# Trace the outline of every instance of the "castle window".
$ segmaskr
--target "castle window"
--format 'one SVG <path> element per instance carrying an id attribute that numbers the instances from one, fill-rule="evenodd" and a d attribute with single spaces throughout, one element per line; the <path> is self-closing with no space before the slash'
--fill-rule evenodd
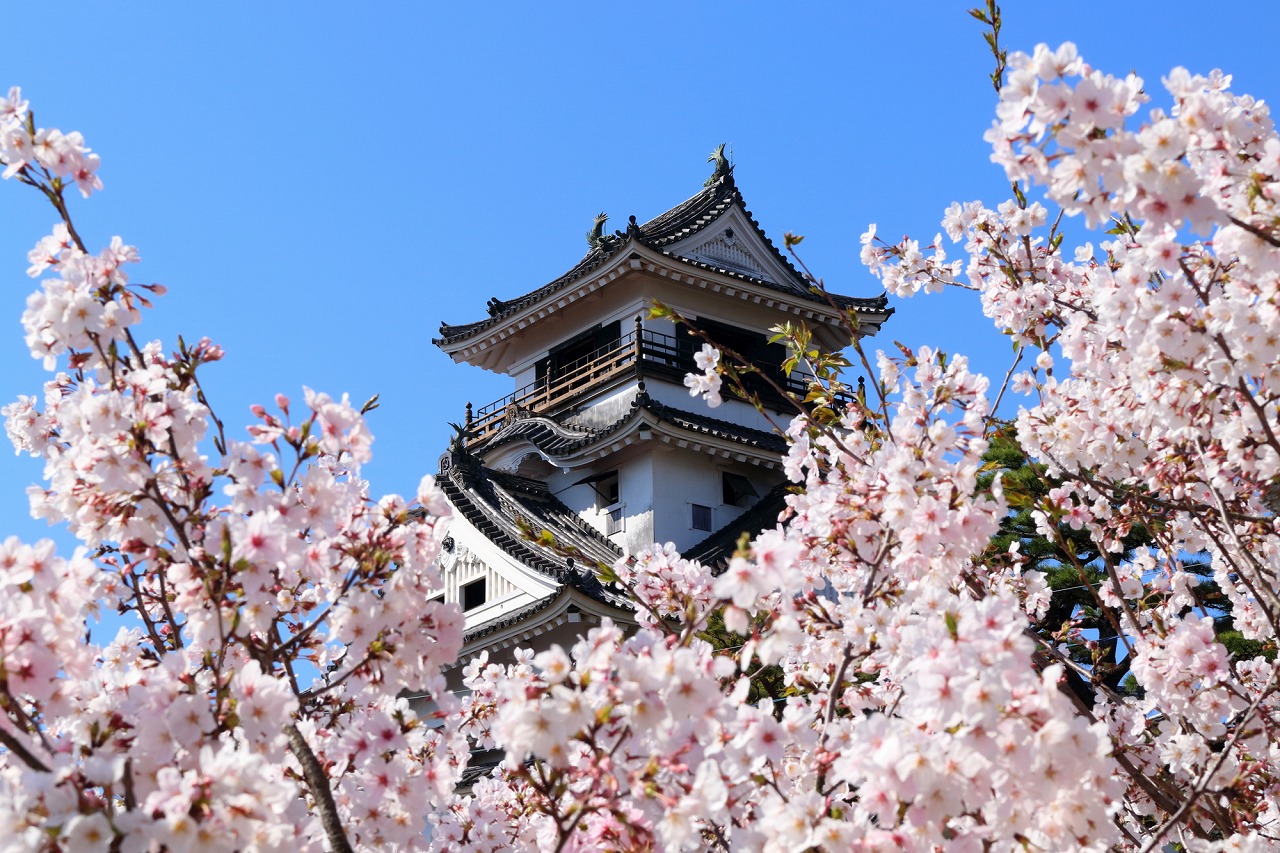
<path id="1" fill-rule="evenodd" d="M 606 535 L 611 535 L 625 531 L 625 504 L 619 503 L 607 508 L 606 529 Z"/>
<path id="2" fill-rule="evenodd" d="M 583 370 L 596 359 L 617 348 L 621 337 L 621 321 L 615 321 L 591 328 L 549 349 L 547 356 L 535 364 L 535 380 L 540 386 L 555 385 L 564 383 L 589 382 L 589 374 L 584 374 Z"/>
<path id="3" fill-rule="evenodd" d="M 727 505 L 740 506 L 746 506 L 751 498 L 759 498 L 758 493 L 747 478 L 739 474 L 726 471 L 722 473 L 723 497 L 723 503 Z"/>
<path id="4" fill-rule="evenodd" d="M 462 606 L 464 611 L 469 611 L 484 605 L 486 598 L 486 579 L 482 577 L 476 580 L 466 584 L 461 589 Z"/>
<path id="5" fill-rule="evenodd" d="M 619 480 L 616 471 L 608 477 L 597 484 L 598 508 L 606 514 L 606 536 L 624 532 L 624 504 L 620 502 Z"/>
<path id="6" fill-rule="evenodd" d="M 617 472 L 610 472 L 594 485 L 597 493 L 598 508 L 604 510 L 619 503 L 620 494 L 619 487 L 619 481 Z"/>
<path id="7" fill-rule="evenodd" d="M 691 526 L 693 530 L 710 531 L 713 529 L 713 516 L 711 507 L 697 504 L 691 504 L 692 515 Z"/>

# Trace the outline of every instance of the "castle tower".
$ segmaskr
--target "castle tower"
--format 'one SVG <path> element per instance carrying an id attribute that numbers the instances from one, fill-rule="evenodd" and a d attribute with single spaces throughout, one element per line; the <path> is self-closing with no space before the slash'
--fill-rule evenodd
<path id="1" fill-rule="evenodd" d="M 468 410 L 463 428 L 441 460 L 438 482 L 455 509 L 445 546 L 446 597 L 462 604 L 468 624 L 463 659 L 480 649 L 571 642 L 602 617 L 631 622 L 627 599 L 600 583 L 584 562 L 611 562 L 656 542 L 674 542 L 685 555 L 712 561 L 731 551 L 741 532 L 755 533 L 776 523 L 784 501 L 780 457 L 786 445 L 755 406 L 728 395 L 714 411 L 682 385 L 702 342 L 672 320 L 647 318 L 655 301 L 671 307 L 718 343 L 748 357 L 785 389 L 803 390 L 802 378 L 781 373 L 782 348 L 768 343 L 769 329 L 786 320 L 806 324 L 818 346 L 837 351 L 849 342 L 847 311 L 855 313 L 860 334 L 874 334 L 891 313 L 884 299 L 818 295 L 770 241 L 746 207 L 727 162 L 720 156 L 714 176 L 698 194 L 642 225 L 632 216 L 626 230 L 606 234 L 599 216 L 585 256 L 562 276 L 515 299 L 490 299 L 487 318 L 462 325 L 442 324 L 436 344 L 453 359 L 510 376 L 515 390 L 500 399 Z M 760 383 L 760 397 L 784 424 L 795 408 Z M 530 541 L 546 530 L 561 549 Z M 580 557 L 563 557 L 565 547 Z"/>

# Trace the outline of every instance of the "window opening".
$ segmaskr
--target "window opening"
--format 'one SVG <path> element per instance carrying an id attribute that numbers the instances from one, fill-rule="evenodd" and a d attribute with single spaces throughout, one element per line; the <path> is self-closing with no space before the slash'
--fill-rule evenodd
<path id="1" fill-rule="evenodd" d="M 703 317 L 692 319 L 693 326 L 707 336 L 717 347 L 730 349 L 760 368 L 766 376 L 776 381 L 784 380 L 780 367 L 786 357 L 786 348 L 781 344 L 769 343 L 767 335 Z M 678 354 L 685 372 L 697 372 L 693 358 L 694 354 L 700 350 L 704 341 L 700 336 L 691 334 L 689 328 L 682 323 L 677 325 L 676 333 Z M 747 390 L 767 395 L 772 389 L 761 375 L 748 373 L 741 378 Z"/>
<path id="2" fill-rule="evenodd" d="M 617 345 L 621 337 L 621 321 L 614 321 L 587 330 L 551 348 L 546 358 L 539 361 L 535 367 L 536 380 L 540 382 L 557 382 L 563 378 L 570 377 L 577 371 L 586 366 L 593 356 L 602 355 L 601 351 Z"/>
<path id="3" fill-rule="evenodd" d="M 758 493 L 751 483 L 745 476 L 731 472 L 722 472 L 723 496 L 723 503 L 735 506 L 745 506 L 752 499 L 759 497 Z"/>
<path id="4" fill-rule="evenodd" d="M 486 597 L 486 579 L 482 577 L 464 585 L 461 590 L 462 606 L 464 611 L 469 611 L 479 607 L 485 603 Z"/>
<path id="5" fill-rule="evenodd" d="M 623 532 L 625 528 L 624 519 L 625 504 L 617 503 L 607 509 L 606 531 L 606 535 L 611 535 Z"/>
<path id="6" fill-rule="evenodd" d="M 607 507 L 618 503 L 620 495 L 619 488 L 619 479 L 617 473 L 613 472 L 610 476 L 600 481 L 597 487 L 597 493 L 603 507 Z"/>
<path id="7" fill-rule="evenodd" d="M 691 504 L 692 513 L 691 524 L 693 530 L 710 531 L 713 529 L 712 517 L 712 511 L 711 507 L 697 504 Z"/>
<path id="8" fill-rule="evenodd" d="M 624 506 L 620 501 L 619 481 L 618 474 L 614 471 L 601 476 L 599 480 L 593 484 L 597 495 L 597 509 L 606 514 L 606 535 L 612 535 L 623 531 L 623 514 Z"/>

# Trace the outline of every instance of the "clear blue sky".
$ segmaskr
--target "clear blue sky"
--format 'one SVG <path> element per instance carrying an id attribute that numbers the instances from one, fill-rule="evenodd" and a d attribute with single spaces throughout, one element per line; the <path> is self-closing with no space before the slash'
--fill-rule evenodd
<path id="1" fill-rule="evenodd" d="M 513 298 L 555 277 L 578 261 L 593 214 L 607 210 L 614 228 L 661 212 L 697 191 L 708 172 L 706 153 L 729 141 L 746 201 L 775 241 L 787 230 L 805 234 L 804 258 L 837 292 L 873 296 L 879 288 L 857 263 L 857 235 L 875 221 L 882 236 L 932 236 L 950 200 L 1005 199 L 1007 188 L 980 138 L 992 117 L 991 60 L 964 3 L 689 3 L 551 4 L 69 2 L 44 34 L 29 22 L 9 32 L 0 60 L 0 86 L 22 85 L 42 126 L 81 130 L 103 160 L 104 193 L 72 205 L 82 234 L 95 247 L 117 233 L 142 251 L 134 279 L 170 287 L 141 333 L 172 346 L 177 334 L 221 342 L 229 357 L 203 374 L 219 412 L 233 430 L 249 421 L 248 406 L 282 391 L 300 400 L 302 384 L 361 400 L 380 392 L 383 406 L 372 415 L 375 459 L 366 471 L 375 493 L 411 493 L 422 474 L 431 470 L 467 400 L 481 404 L 509 392 L 510 380 L 451 362 L 429 343 L 440 323 L 479 320 L 488 297 Z M 1115 72 L 1136 70 L 1159 97 L 1161 75 L 1179 63 L 1202 73 L 1218 66 L 1235 75 L 1237 91 L 1280 98 L 1280 69 L 1275 62 L 1280 3 L 1019 2 L 1007 3 L 1005 41 L 1012 50 L 1072 39 L 1093 65 Z M 24 276 L 26 252 L 55 220 L 35 193 L 10 182 L 0 190 L 0 401 L 38 392 L 45 376 L 23 345 L 18 321 L 32 282 Z M 1009 349 L 967 296 L 902 300 L 881 338 L 969 353 L 987 372 L 1004 372 Z M 40 465 L 0 447 L 0 534 L 39 538 L 48 528 L 28 518 L 23 487 L 40 479 Z"/>

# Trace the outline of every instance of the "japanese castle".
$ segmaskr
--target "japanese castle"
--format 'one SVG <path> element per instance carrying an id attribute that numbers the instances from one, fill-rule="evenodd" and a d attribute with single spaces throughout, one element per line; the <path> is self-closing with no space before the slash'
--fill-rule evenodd
<path id="1" fill-rule="evenodd" d="M 714 411 L 682 384 L 703 341 L 675 320 L 648 318 L 654 302 L 668 306 L 714 341 L 752 359 L 778 386 L 803 393 L 804 377 L 782 374 L 783 349 L 768 342 L 770 328 L 787 321 L 805 323 L 818 346 L 837 351 L 849 342 L 847 311 L 855 313 L 860 334 L 874 334 L 892 313 L 884 296 L 856 298 L 820 294 L 770 241 L 746 206 L 721 147 L 712 158 L 716 171 L 698 194 L 641 225 L 633 215 L 624 231 L 605 234 L 603 214 L 596 219 L 586 255 L 561 276 L 512 300 L 490 299 L 487 318 L 459 325 L 442 324 L 435 344 L 454 360 L 510 376 L 515 390 L 495 401 L 468 410 L 450 449 L 440 459 L 437 481 L 454 508 L 442 557 L 446 599 L 460 603 L 466 615 L 465 661 L 485 648 L 498 657 L 517 646 L 569 645 L 604 617 L 634 623 L 627 596 L 598 580 L 592 568 L 659 543 L 673 542 L 685 556 L 715 562 L 731 554 L 740 535 L 774 526 L 784 505 L 783 442 L 763 413 L 729 393 Z M 796 409 L 762 381 L 758 396 L 784 425 Z"/>

